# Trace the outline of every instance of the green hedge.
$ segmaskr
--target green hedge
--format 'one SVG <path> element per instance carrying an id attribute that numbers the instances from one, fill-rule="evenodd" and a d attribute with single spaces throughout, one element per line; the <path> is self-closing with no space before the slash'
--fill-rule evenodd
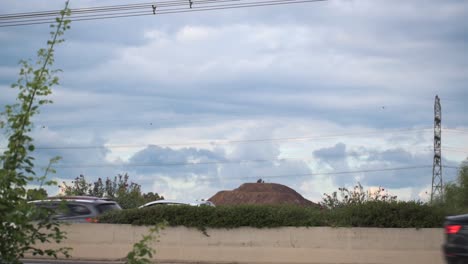
<path id="1" fill-rule="evenodd" d="M 253 205 L 206 207 L 178 206 L 162 206 L 139 209 L 133 209 L 118 211 L 113 211 L 103 215 L 98 219 L 102 223 L 111 223 L 141 225 L 154 225 L 166 220 L 169 226 L 181 226 L 201 228 L 234 228 L 244 226 L 263 228 L 267 228 L 287 226 L 302 226 L 306 227 L 319 226 L 348 227 L 385 227 L 418 228 L 441 227 L 448 212 L 440 207 L 435 207 L 415 202 L 367 202 L 363 204 L 349 205 L 345 207 L 330 210 L 309 207 L 287 206 L 261 206 Z"/>
<path id="2" fill-rule="evenodd" d="M 363 204 L 356 204 L 332 210 L 328 212 L 329 225 L 334 226 L 363 227 L 403 228 L 424 228 L 441 227 L 448 212 L 442 208 L 416 202 L 367 202 Z"/>

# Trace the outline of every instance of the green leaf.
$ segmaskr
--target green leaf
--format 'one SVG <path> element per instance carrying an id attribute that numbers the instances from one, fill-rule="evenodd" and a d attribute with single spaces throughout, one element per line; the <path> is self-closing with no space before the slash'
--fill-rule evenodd
<path id="1" fill-rule="evenodd" d="M 53 55 L 54 47 L 58 42 L 57 37 L 63 34 L 66 29 L 61 23 L 51 26 L 54 30 L 52 39 L 47 42 L 48 48 L 38 50 L 36 63 L 32 64 L 29 60 L 21 60 L 18 81 L 10 86 L 17 90 L 16 104 L 5 105 L 4 111 L 0 115 L 5 120 L 1 120 L 1 127 L 5 128 L 8 133 L 8 140 L 7 149 L 0 156 L 0 195 L 8 199 L 0 199 L 0 209 L 1 223 L 15 223 L 7 226 L 0 224 L 0 232 L 2 237 L 0 245 L 0 253 L 2 262 L 11 263 L 20 263 L 20 259 L 28 251 L 35 255 L 47 255 L 56 257 L 59 252 L 68 255 L 67 248 L 62 248 L 55 250 L 50 249 L 42 250 L 34 247 L 39 242 L 61 242 L 65 237 L 65 233 L 57 228 L 50 232 L 56 224 L 47 224 L 51 221 L 49 216 L 42 214 L 32 205 L 26 203 L 27 197 L 31 198 L 35 194 L 33 190 L 26 190 L 26 186 L 35 179 L 34 158 L 27 155 L 35 150 L 32 137 L 28 135 L 32 130 L 32 121 L 34 116 L 39 114 L 40 106 L 51 101 L 43 98 L 51 93 L 51 85 L 58 83 L 58 78 L 52 74 L 49 68 L 54 61 Z M 42 216 L 37 225 L 30 224 L 38 216 Z M 69 14 L 67 1 L 63 14 Z M 63 17 L 58 19 L 62 21 Z"/>

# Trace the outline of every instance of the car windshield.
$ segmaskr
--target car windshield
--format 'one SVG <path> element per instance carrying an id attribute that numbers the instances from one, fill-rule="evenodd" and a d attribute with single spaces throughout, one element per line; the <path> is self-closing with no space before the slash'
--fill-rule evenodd
<path id="1" fill-rule="evenodd" d="M 118 204 L 114 203 L 104 203 L 96 206 L 96 207 L 100 214 L 101 213 L 102 213 L 113 210 L 120 210 L 121 208 Z"/>

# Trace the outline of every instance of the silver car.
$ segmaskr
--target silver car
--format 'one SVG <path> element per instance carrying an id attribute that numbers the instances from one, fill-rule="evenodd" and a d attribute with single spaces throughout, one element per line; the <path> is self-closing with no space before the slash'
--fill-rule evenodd
<path id="1" fill-rule="evenodd" d="M 99 215 L 111 210 L 122 210 L 118 203 L 112 200 L 102 198 L 86 196 L 67 196 L 63 197 L 51 197 L 44 200 L 39 200 L 28 202 L 40 207 L 51 209 L 54 211 L 52 218 L 59 221 L 72 222 L 81 222 L 96 223 Z"/>

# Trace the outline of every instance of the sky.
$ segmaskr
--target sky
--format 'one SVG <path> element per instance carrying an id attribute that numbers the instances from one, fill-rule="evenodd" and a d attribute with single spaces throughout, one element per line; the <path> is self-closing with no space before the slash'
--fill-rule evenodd
<path id="1" fill-rule="evenodd" d="M 442 108 L 442 157 L 444 182 L 455 180 L 458 167 L 468 155 L 468 108 L 468 2 L 455 0 L 404 1 L 400 0 L 332 0 L 299 4 L 72 22 L 64 43 L 57 46 L 54 67 L 60 69 L 60 85 L 53 87 L 52 104 L 43 107 L 35 119 L 31 135 L 37 148 L 32 154 L 39 174 L 51 158 L 59 156 L 63 159 L 55 165 L 57 172 L 49 177 L 61 182 L 69 182 L 81 174 L 91 181 L 126 173 L 147 192 L 156 192 L 169 199 L 191 200 L 208 198 L 222 190 L 231 190 L 247 182 L 255 182 L 260 178 L 269 183 L 285 184 L 312 201 L 321 201 L 323 193 L 330 193 L 343 186 L 350 187 L 359 182 L 367 188 L 383 187 L 401 200 L 428 200 L 431 188 L 433 154 L 434 96 L 440 95 Z M 50 27 L 43 25 L 0 28 L 0 107 L 14 103 L 17 92 L 9 87 L 18 79 L 18 60 L 34 58 L 38 49 L 45 47 Z M 65 6 L 62 1 L 29 0 L 19 1 L 5 0 L 0 7 L 1 14 L 57 10 Z M 101 6 L 130 4 L 123 0 L 71 0 L 70 9 Z M 7 131 L 1 131 L 0 147 L 6 147 Z M 49 194 L 57 194 L 58 188 L 48 188 Z"/>

